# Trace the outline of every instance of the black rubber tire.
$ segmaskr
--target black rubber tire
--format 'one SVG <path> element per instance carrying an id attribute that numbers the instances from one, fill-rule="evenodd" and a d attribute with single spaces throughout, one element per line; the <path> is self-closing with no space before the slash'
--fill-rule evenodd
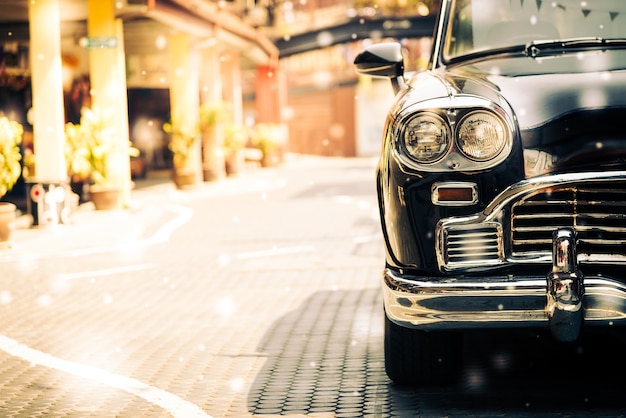
<path id="1" fill-rule="evenodd" d="M 403 327 L 392 322 L 385 313 L 384 345 L 385 367 L 388 377 L 398 385 L 418 385 L 422 386 L 435 385 L 447 385 L 455 382 L 461 372 L 463 360 L 463 336 L 462 332 L 442 331 L 424 331 Z"/>

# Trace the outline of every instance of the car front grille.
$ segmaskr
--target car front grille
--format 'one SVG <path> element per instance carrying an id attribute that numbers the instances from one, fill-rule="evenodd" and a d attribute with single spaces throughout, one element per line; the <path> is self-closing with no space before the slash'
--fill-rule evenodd
<path id="1" fill-rule="evenodd" d="M 474 226 L 469 228 L 461 226 L 447 228 L 445 232 L 446 265 L 451 266 L 457 266 L 465 264 L 472 264 L 479 262 L 488 264 L 500 262 L 502 257 L 502 244 L 501 246 L 502 233 L 500 224 L 496 223 L 486 223 L 478 227 Z"/>
<path id="2" fill-rule="evenodd" d="M 546 256 L 551 254 L 552 246 L 552 234 L 554 230 L 566 227 L 574 228 L 577 234 L 577 250 L 579 255 L 588 260 L 601 259 L 605 256 L 622 257 L 626 258 L 626 185 L 620 188 L 599 184 L 584 184 L 586 185 L 546 189 L 525 196 L 511 206 L 511 248 L 513 257 Z"/>

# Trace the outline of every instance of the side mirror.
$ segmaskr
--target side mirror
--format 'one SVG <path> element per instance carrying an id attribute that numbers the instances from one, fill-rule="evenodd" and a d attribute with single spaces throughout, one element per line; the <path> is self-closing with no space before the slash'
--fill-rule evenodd
<path id="1" fill-rule="evenodd" d="M 406 86 L 403 78 L 404 72 L 404 66 L 401 45 L 396 42 L 383 42 L 385 43 L 374 44 L 367 47 L 355 58 L 354 63 L 357 73 L 374 77 L 383 77 L 390 78 L 395 93 Z"/>

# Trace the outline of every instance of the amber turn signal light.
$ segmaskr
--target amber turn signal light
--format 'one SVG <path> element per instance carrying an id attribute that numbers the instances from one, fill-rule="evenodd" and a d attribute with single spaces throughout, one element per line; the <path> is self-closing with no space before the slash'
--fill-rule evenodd
<path id="1" fill-rule="evenodd" d="M 433 185 L 431 195 L 433 204 L 440 205 L 468 205 L 477 203 L 478 199 L 478 194 L 476 184 L 472 183 L 460 183 L 462 182 L 449 183 L 443 182 L 445 183 L 437 183 Z"/>

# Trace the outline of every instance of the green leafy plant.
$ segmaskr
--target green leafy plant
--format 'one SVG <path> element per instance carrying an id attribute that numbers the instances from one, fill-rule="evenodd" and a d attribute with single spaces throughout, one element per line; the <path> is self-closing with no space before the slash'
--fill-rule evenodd
<path id="1" fill-rule="evenodd" d="M 85 108 L 82 109 L 80 123 L 76 124 L 70 122 L 65 125 L 65 132 L 66 142 L 65 153 L 69 176 L 78 179 L 88 179 L 91 184 L 106 185 L 110 182 L 111 168 L 109 158 L 115 153 L 119 152 L 120 143 L 115 137 L 116 131 L 109 114 L 98 109 Z M 128 150 L 129 156 L 139 156 L 139 150 L 131 146 L 129 141 Z"/>
<path id="2" fill-rule="evenodd" d="M 226 153 L 235 152 L 242 149 L 246 146 L 248 139 L 248 133 L 246 127 L 241 125 L 230 124 L 225 128 L 224 141 L 224 149 Z"/>
<path id="3" fill-rule="evenodd" d="M 200 131 L 204 131 L 213 127 L 219 123 L 223 123 L 228 119 L 230 111 L 230 105 L 226 102 L 217 102 L 213 103 L 202 104 L 199 109 L 199 127 Z"/>
<path id="4" fill-rule="evenodd" d="M 11 190 L 19 178 L 22 172 L 21 161 L 21 155 L 20 146 L 23 134 L 23 126 L 19 123 L 2 116 L 0 119 L 0 197 L 4 196 L 7 192 Z"/>
<path id="5" fill-rule="evenodd" d="M 267 167 L 277 165 L 281 160 L 282 147 L 284 146 L 284 130 L 280 123 L 260 123 L 255 125 L 251 140 L 252 145 L 261 151 L 261 166 Z"/>
<path id="6" fill-rule="evenodd" d="M 253 145 L 261 151 L 264 155 L 268 155 L 278 150 L 281 144 L 281 128 L 279 124 L 267 123 L 260 123 L 255 125 L 254 131 L 251 140 Z"/>
<path id="7" fill-rule="evenodd" d="M 231 110 L 229 104 L 223 101 L 207 103 L 200 106 L 199 113 L 198 127 L 202 141 L 202 153 L 203 167 L 210 167 L 219 163 L 223 157 L 224 145 L 224 125 L 226 121 L 230 119 Z"/>
<path id="8" fill-rule="evenodd" d="M 163 124 L 163 130 L 170 135 L 170 139 L 168 147 L 173 152 L 173 162 L 174 168 L 180 170 L 189 168 L 189 160 L 194 146 L 198 137 L 199 133 L 196 128 L 188 128 L 182 127 L 174 122 L 167 122 Z"/>

